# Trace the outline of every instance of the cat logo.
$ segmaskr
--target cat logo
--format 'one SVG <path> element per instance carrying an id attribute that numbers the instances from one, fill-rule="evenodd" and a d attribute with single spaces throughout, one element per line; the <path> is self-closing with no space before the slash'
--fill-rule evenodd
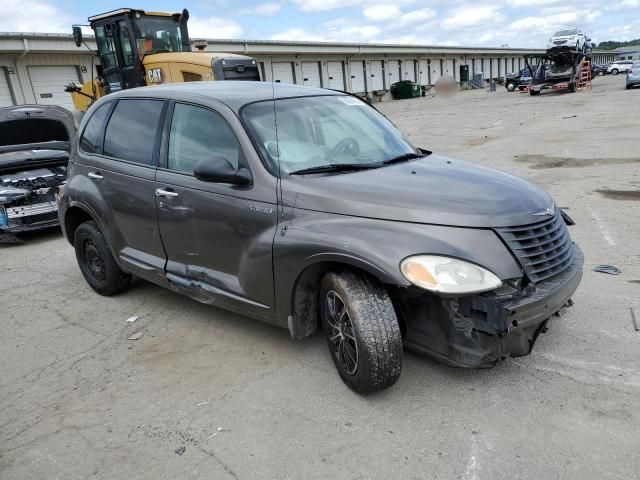
<path id="1" fill-rule="evenodd" d="M 162 69 L 160 68 L 152 68 L 154 69 L 149 69 L 147 72 L 147 78 L 148 84 L 158 84 L 163 83 L 163 76 Z"/>

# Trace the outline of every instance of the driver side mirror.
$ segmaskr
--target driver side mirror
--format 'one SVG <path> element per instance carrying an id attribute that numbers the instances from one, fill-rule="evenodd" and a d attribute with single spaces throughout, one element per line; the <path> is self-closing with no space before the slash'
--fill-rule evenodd
<path id="1" fill-rule="evenodd" d="M 81 48 L 83 41 L 83 37 L 81 27 L 77 26 L 73 26 L 72 29 L 73 38 L 76 46 Z"/>
<path id="2" fill-rule="evenodd" d="M 227 183 L 240 186 L 248 185 L 252 183 L 252 177 L 250 171 L 246 168 L 241 167 L 237 171 L 225 157 L 217 156 L 212 158 L 199 161 L 194 168 L 194 176 L 198 179 L 206 182 Z"/>

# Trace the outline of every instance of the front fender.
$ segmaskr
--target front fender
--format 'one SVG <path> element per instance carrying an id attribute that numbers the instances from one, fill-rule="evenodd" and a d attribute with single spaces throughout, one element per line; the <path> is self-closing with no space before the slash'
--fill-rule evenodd
<path id="1" fill-rule="evenodd" d="M 492 229 L 467 228 L 420 224 L 337 215 L 298 209 L 288 213 L 291 219 L 287 221 L 281 235 L 276 236 L 274 243 L 274 264 L 276 303 L 279 323 L 286 325 L 289 317 L 295 314 L 294 295 L 296 283 L 305 270 L 314 265 L 325 264 L 341 264 L 358 268 L 371 274 L 384 283 L 402 287 L 410 286 L 400 271 L 400 262 L 409 255 L 424 254 L 435 254 L 463 259 L 487 268 L 503 280 L 522 276 L 521 268 L 512 255 Z"/>

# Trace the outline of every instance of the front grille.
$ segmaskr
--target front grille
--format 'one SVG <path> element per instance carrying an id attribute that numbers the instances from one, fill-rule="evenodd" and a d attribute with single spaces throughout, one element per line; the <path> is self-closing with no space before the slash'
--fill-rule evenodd
<path id="1" fill-rule="evenodd" d="M 573 253 L 573 243 L 570 237 L 563 219 L 557 210 L 553 217 L 537 223 L 516 227 L 511 227 L 496 229 L 517 258 L 531 282 L 538 283 L 556 275 L 566 269 L 571 264 Z"/>

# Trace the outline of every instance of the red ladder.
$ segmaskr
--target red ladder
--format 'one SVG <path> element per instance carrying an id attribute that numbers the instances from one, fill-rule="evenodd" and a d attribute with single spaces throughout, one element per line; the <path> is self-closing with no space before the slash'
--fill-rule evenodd
<path id="1" fill-rule="evenodd" d="M 577 83 L 578 90 L 588 89 L 591 90 L 592 86 L 592 81 L 591 60 L 584 60 L 580 65 L 580 71 Z"/>

